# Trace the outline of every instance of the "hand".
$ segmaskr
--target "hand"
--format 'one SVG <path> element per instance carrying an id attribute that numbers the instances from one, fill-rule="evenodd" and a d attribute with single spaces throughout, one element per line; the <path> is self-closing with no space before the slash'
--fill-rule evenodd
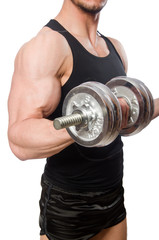
<path id="1" fill-rule="evenodd" d="M 159 98 L 155 99 L 154 100 L 154 112 L 152 118 L 152 119 L 156 119 L 154 118 L 159 117 Z"/>
<path id="2" fill-rule="evenodd" d="M 129 118 L 129 113 L 130 109 L 128 104 L 127 104 L 126 100 L 123 99 L 125 98 L 118 98 L 122 111 L 122 123 L 121 127 L 122 129 L 127 127 L 128 122 Z"/>

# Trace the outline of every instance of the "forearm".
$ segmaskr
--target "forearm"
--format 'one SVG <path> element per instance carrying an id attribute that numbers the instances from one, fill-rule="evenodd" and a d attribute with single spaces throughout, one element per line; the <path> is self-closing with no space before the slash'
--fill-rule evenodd
<path id="1" fill-rule="evenodd" d="M 65 129 L 60 130 L 58 131 L 54 129 L 52 121 L 45 119 L 27 119 L 19 123 L 16 123 L 10 127 L 9 126 L 8 134 L 10 145 L 13 152 L 18 158 L 22 160 L 31 159 L 43 158 L 51 156 L 59 152 L 74 142 L 69 135 Z"/>
<path id="2" fill-rule="evenodd" d="M 158 98 L 154 100 L 154 113 L 152 119 L 154 119 L 159 116 L 159 98 Z"/>

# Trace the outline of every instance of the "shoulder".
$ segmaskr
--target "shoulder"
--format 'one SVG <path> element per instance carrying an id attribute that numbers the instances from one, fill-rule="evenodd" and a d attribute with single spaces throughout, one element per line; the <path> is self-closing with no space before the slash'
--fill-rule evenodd
<path id="1" fill-rule="evenodd" d="M 31 116 L 41 116 L 45 117 L 55 110 L 60 100 L 61 94 L 61 83 L 57 77 L 57 73 L 67 53 L 67 50 L 65 50 L 65 43 L 61 37 L 55 32 L 47 31 L 44 29 L 28 42 L 23 45 L 20 49 L 16 57 L 15 61 L 15 65 L 10 92 L 8 100 L 8 105 L 9 111 L 12 116 L 12 122 L 18 119 L 22 119 L 27 118 Z"/>
<path id="2" fill-rule="evenodd" d="M 65 58 L 68 54 L 69 49 L 66 40 L 58 33 L 48 28 L 44 27 L 38 34 L 29 41 L 22 46 L 17 54 L 16 58 L 15 59 L 15 70 L 22 71 L 27 71 L 27 73 L 32 73 L 36 72 L 38 74 L 44 74 L 52 70 L 52 74 L 56 74 L 63 62 Z"/>
<path id="3" fill-rule="evenodd" d="M 124 48 L 120 41 L 117 40 L 113 38 L 109 37 L 107 38 L 111 41 L 118 53 L 121 58 L 122 61 L 125 69 L 126 74 L 127 73 L 128 67 L 128 61 L 126 53 Z"/>

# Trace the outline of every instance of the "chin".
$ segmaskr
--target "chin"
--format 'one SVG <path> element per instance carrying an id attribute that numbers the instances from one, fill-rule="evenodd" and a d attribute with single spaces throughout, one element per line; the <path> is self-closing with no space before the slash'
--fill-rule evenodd
<path id="1" fill-rule="evenodd" d="M 106 4 L 107 2 L 107 0 L 71 0 L 73 4 L 74 4 L 78 7 L 85 12 L 93 14 L 96 14 L 100 12 Z"/>

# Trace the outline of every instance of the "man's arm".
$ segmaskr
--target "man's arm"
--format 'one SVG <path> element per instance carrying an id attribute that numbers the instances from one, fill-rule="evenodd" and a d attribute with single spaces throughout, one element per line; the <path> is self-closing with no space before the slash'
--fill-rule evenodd
<path id="1" fill-rule="evenodd" d="M 9 119 L 8 135 L 10 146 L 14 154 L 21 160 L 43 158 L 56 154 L 72 143 L 73 141 L 65 129 L 58 131 L 54 129 L 52 121 L 45 119 L 55 110 L 59 103 L 61 95 L 61 84 L 58 76 L 60 69 L 68 54 L 67 49 L 63 40 L 60 36 L 52 31 L 49 37 L 46 37 L 46 34 L 40 34 L 22 47 L 17 55 L 15 62 L 15 68 L 9 97 L 8 101 Z M 57 44 L 61 45 L 59 48 Z"/>
<path id="2" fill-rule="evenodd" d="M 120 56 L 124 66 L 125 71 L 127 74 L 128 66 L 128 62 L 126 54 L 124 49 L 122 45 L 118 40 L 111 38 L 109 38 L 110 40 L 114 45 L 116 49 Z M 152 119 L 152 120 L 159 116 L 159 98 L 157 99 L 155 99 L 154 102 L 154 113 Z"/>
<path id="3" fill-rule="evenodd" d="M 159 98 L 158 98 L 154 100 L 154 113 L 152 119 L 152 120 L 156 118 L 157 117 L 159 117 Z"/>

